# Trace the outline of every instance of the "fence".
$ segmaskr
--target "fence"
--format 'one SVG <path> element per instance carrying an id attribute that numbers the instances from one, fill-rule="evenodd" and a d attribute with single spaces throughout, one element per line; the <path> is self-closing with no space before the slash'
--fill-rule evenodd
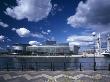
<path id="1" fill-rule="evenodd" d="M 1 64 L 0 62 L 0 71 L 28 71 L 32 70 L 39 71 L 47 71 L 45 70 L 54 71 L 60 70 L 64 71 L 62 70 L 66 71 L 77 70 L 81 71 L 86 70 L 95 70 L 93 71 L 102 70 L 109 70 L 110 72 L 110 63 L 106 63 L 106 65 L 104 62 L 104 64 L 101 62 L 102 63 L 98 62 L 83 62 L 79 63 L 75 62 L 17 62 L 11 63 L 13 62 L 7 62 L 9 63 L 5 63 Z"/>

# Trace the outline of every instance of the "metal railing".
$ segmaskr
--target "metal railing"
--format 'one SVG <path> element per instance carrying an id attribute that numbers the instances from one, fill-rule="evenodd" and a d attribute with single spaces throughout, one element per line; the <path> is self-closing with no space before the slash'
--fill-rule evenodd
<path id="1" fill-rule="evenodd" d="M 0 71 L 28 71 L 32 70 L 39 71 L 44 71 L 48 70 L 51 71 L 55 71 L 59 70 L 66 71 L 77 70 L 81 71 L 86 70 L 94 70 L 94 71 L 101 70 L 106 70 L 110 71 L 110 63 L 105 64 L 98 62 L 97 61 L 95 65 L 94 66 L 94 62 L 83 62 L 79 63 L 75 62 L 17 62 L 11 63 L 13 62 L 6 62 L 8 63 L 6 63 L 1 64 L 0 62 Z M 95 70 L 94 69 L 95 67 Z"/>

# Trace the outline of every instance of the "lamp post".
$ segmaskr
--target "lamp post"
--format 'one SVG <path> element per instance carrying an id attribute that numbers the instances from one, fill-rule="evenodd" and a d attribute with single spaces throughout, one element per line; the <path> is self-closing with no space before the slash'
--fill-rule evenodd
<path id="1" fill-rule="evenodd" d="M 96 71 L 96 66 L 95 55 L 96 50 L 95 49 L 95 41 L 96 33 L 94 32 L 92 33 L 94 40 L 94 71 Z"/>

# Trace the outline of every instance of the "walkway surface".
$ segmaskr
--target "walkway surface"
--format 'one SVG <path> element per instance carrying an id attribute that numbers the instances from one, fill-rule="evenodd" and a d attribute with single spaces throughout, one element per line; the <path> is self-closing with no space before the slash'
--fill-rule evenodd
<path id="1" fill-rule="evenodd" d="M 9 72 L 5 71 L 1 71 L 0 74 L 0 82 L 110 82 L 110 72 L 108 71 L 95 71 L 97 72 L 91 71 L 11 71 Z"/>

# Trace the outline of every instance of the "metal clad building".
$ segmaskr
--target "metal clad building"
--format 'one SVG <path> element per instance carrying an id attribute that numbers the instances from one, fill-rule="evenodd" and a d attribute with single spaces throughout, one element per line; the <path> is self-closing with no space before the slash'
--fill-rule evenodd
<path id="1" fill-rule="evenodd" d="M 59 54 L 65 55 L 63 54 L 69 54 L 70 52 L 69 46 L 64 46 L 54 45 L 50 46 L 52 45 L 46 45 L 44 46 L 27 46 L 26 50 L 32 52 L 32 53 L 36 53 L 37 54 L 38 53 L 43 54 L 47 54 L 45 53 L 50 54 L 56 54 L 54 55 Z"/>
<path id="2" fill-rule="evenodd" d="M 41 46 L 27 46 L 26 51 L 30 52 L 34 54 L 42 54 L 47 55 L 45 54 L 56 55 L 65 55 L 78 54 L 79 47 L 77 46 L 72 46 L 74 47 L 71 51 L 69 45 L 68 46 L 66 45 L 43 45 Z"/>
<path id="3" fill-rule="evenodd" d="M 12 54 L 17 54 L 26 53 L 26 47 L 30 45 L 28 44 L 22 44 L 16 43 L 15 45 L 14 43 L 11 49 Z"/>
<path id="4" fill-rule="evenodd" d="M 12 53 L 17 54 L 21 54 L 26 55 L 24 54 L 28 55 L 26 54 L 31 55 L 31 54 L 34 55 L 69 55 L 78 54 L 79 47 L 77 46 L 72 46 L 72 50 L 70 47 L 68 43 L 58 43 L 57 45 L 55 41 L 52 41 L 48 42 L 50 41 L 46 42 L 46 44 L 42 45 L 36 45 L 22 44 L 14 44 L 12 47 Z"/>

